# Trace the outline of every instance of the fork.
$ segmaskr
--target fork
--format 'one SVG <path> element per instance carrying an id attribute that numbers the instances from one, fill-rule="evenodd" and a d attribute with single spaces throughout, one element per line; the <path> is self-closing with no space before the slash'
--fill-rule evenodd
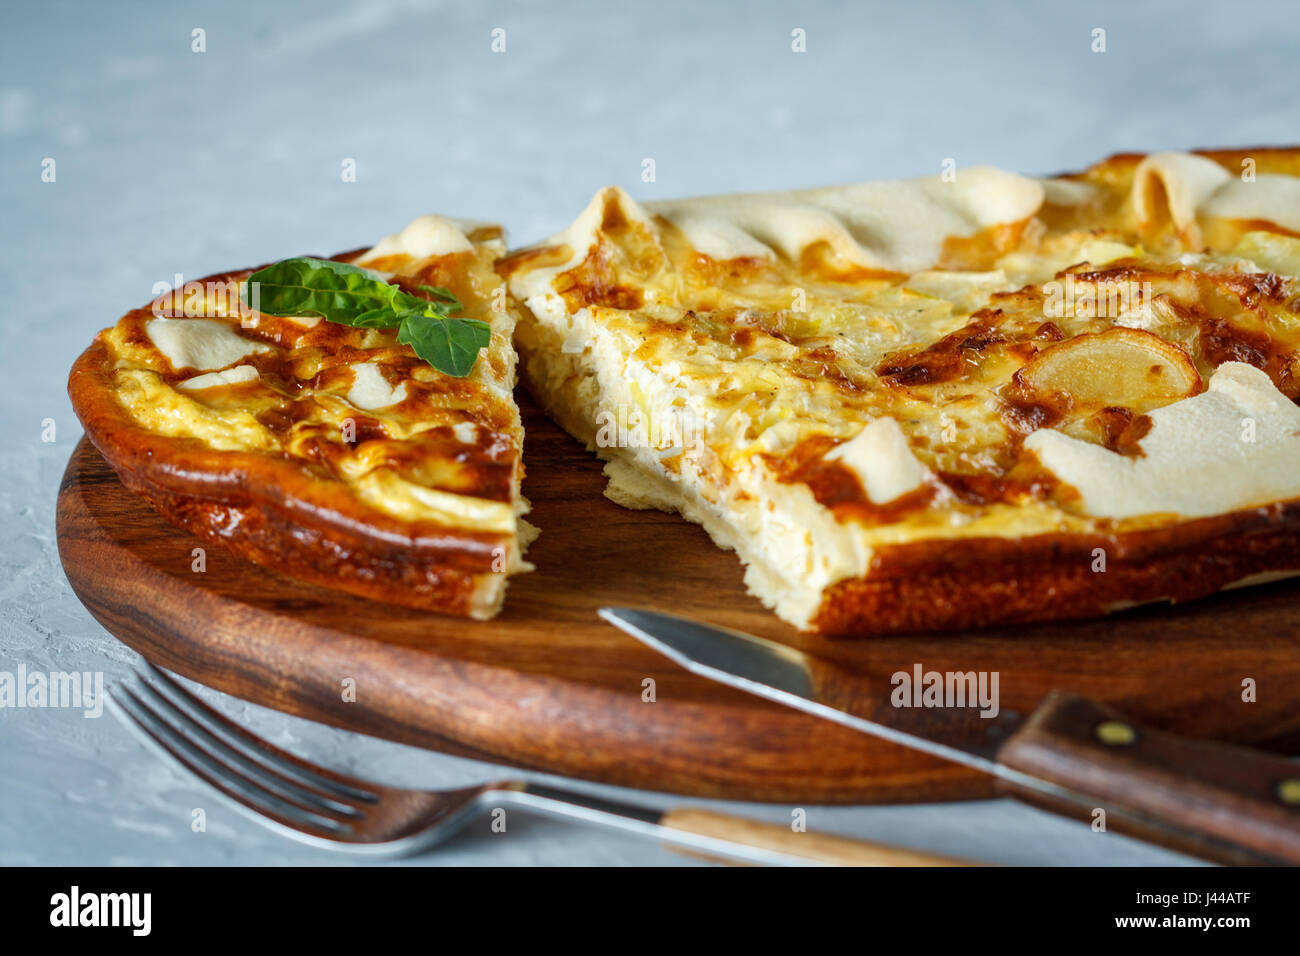
<path id="1" fill-rule="evenodd" d="M 506 806 L 652 838 L 689 853 L 750 864 L 795 865 L 953 866 L 964 862 L 894 847 L 792 829 L 705 810 L 683 809 L 665 811 L 619 803 L 522 780 L 505 780 L 461 789 L 434 791 L 387 787 L 330 771 L 280 750 L 221 715 L 147 661 L 131 681 L 119 684 L 108 693 L 108 708 L 148 746 L 182 765 L 233 803 L 239 811 L 276 832 L 317 847 L 375 856 L 400 856 L 428 849 L 453 837 L 475 818 Z"/>

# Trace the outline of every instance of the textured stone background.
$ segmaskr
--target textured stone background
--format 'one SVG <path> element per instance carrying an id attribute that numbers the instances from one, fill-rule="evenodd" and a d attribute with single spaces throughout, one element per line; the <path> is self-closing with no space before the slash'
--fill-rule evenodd
<path id="1" fill-rule="evenodd" d="M 426 211 L 505 221 L 519 244 L 565 225 L 600 184 L 623 183 L 638 198 L 811 185 L 936 172 L 945 158 L 1044 173 L 1076 168 L 1113 151 L 1300 141 L 1295 77 L 1300 20 L 1287 2 L 1203 8 L 1168 3 L 992 4 L 511 3 L 507 4 L 326 0 L 296 8 L 240 0 L 218 4 L 34 4 L 7 10 L 0 38 L 0 282 L 7 304 L 0 309 L 0 517 L 0 669 L 127 671 L 134 656 L 103 631 L 73 598 L 59 567 L 52 523 L 57 482 L 80 430 L 63 393 L 67 367 L 96 331 L 149 297 L 152 283 L 303 253 L 326 253 L 372 241 Z M 335 862 L 263 832 L 142 749 L 109 716 L 93 721 L 66 710 L 0 710 L 0 863 L 238 863 Z M 1169 863 L 1179 859 L 1000 801 L 954 806 L 809 809 L 811 826 L 1005 863 Z M 385 781 L 432 787 L 485 778 L 497 769 L 344 734 L 226 699 L 222 708 L 300 754 Z M 679 863 L 659 848 L 516 815 L 507 836 L 474 835 L 419 863 Z M 789 807 L 740 806 L 755 816 L 788 821 Z M 208 832 L 190 832 L 191 808 L 207 808 Z M 1093 27 L 1107 30 L 1107 53 L 1089 52 Z M 490 52 L 493 28 L 506 29 L 507 53 Z M 191 53 L 192 29 L 206 29 L 207 53 Z M 792 29 L 806 29 L 807 53 L 791 53 Z M 640 182 L 643 158 L 656 160 L 657 182 Z M 41 182 L 43 158 L 57 161 L 57 182 Z M 358 182 L 341 182 L 343 159 L 356 160 Z M 41 442 L 45 418 L 56 421 L 57 441 Z"/>

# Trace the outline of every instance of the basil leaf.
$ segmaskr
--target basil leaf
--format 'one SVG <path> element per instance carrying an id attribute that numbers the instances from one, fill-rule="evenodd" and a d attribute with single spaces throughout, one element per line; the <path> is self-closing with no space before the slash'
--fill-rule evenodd
<path id="1" fill-rule="evenodd" d="M 419 285 L 419 289 L 431 295 L 441 303 L 446 303 L 449 312 L 461 311 L 463 307 L 457 297 L 446 288 L 424 285 Z"/>
<path id="2" fill-rule="evenodd" d="M 349 324 L 358 317 L 383 308 L 391 308 L 400 290 L 365 270 L 349 264 L 305 257 L 298 257 L 277 262 L 252 274 L 245 285 L 245 302 L 262 312 L 273 315 L 319 315 L 331 321 Z M 257 303 L 250 301 L 255 290 Z"/>
<path id="3" fill-rule="evenodd" d="M 243 288 L 244 303 L 269 315 L 320 315 L 328 321 L 355 327 L 383 329 L 398 328 L 398 342 L 411 346 L 420 358 L 447 374 L 462 378 L 470 373 L 481 349 L 490 343 L 490 326 L 483 321 L 448 317 L 463 306 L 449 290 L 432 286 L 417 287 L 433 298 L 425 299 L 404 291 L 362 268 L 345 263 L 300 256 L 272 264 L 252 274 Z"/>
<path id="4" fill-rule="evenodd" d="M 449 304 L 439 301 L 433 301 L 406 292 L 398 288 L 390 307 L 400 316 L 408 312 L 430 313 L 442 316 L 446 316 L 452 309 Z M 458 301 L 455 307 L 459 307 Z"/>
<path id="5" fill-rule="evenodd" d="M 446 374 L 462 378 L 470 373 L 481 349 L 490 344 L 490 325 L 480 320 L 431 316 L 418 312 L 403 313 L 397 336 L 399 343 L 410 345 L 419 357 Z"/>
<path id="6" fill-rule="evenodd" d="M 402 318 L 390 307 L 382 307 L 361 314 L 346 324 L 356 327 L 382 329 L 399 327 Z"/>

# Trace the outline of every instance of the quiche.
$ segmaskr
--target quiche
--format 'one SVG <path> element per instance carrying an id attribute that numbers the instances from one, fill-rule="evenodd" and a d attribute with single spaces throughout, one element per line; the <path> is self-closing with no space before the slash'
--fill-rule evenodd
<path id="1" fill-rule="evenodd" d="M 523 380 L 553 418 L 606 461 L 607 495 L 624 506 L 679 511 L 744 561 L 747 587 L 792 625 L 829 634 L 870 634 L 1100 615 L 1138 603 L 1191 598 L 1300 571 L 1300 149 L 1118 155 L 1079 173 L 1039 179 L 990 168 L 957 169 L 929 178 L 810 190 L 639 203 L 617 188 L 602 189 L 566 231 L 497 263 L 522 311 L 516 335 Z"/>
<path id="2" fill-rule="evenodd" d="M 463 316 L 489 323 L 490 339 L 465 378 L 444 374 L 419 358 L 391 329 L 355 327 L 324 320 L 319 314 L 275 317 L 246 305 L 248 270 L 211 276 L 169 292 L 100 333 L 71 370 L 69 394 L 88 436 L 128 487 L 148 499 L 172 523 L 262 565 L 306 581 L 390 603 L 478 618 L 492 617 L 501 606 L 509 575 L 529 569 L 522 552 L 534 532 L 524 520 L 522 426 L 513 397 L 517 364 L 511 341 L 517 315 L 493 266 L 506 250 L 501 228 L 426 215 L 372 248 L 335 257 L 422 299 L 435 286 L 459 299 Z"/>

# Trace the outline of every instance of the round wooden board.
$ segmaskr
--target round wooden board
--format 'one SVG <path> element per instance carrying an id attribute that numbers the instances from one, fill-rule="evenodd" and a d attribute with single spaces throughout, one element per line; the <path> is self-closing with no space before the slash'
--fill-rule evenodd
<path id="1" fill-rule="evenodd" d="M 604 499 L 600 464 L 523 398 L 529 470 L 524 489 L 543 534 L 528 553 L 538 570 L 514 579 L 501 617 L 477 622 L 386 606 L 292 581 L 208 546 L 205 572 L 191 570 L 198 540 L 174 528 L 123 487 L 98 452 L 83 439 L 68 465 L 58 501 L 58 539 L 64 568 L 78 597 L 110 632 L 153 662 L 225 692 L 294 714 L 408 744 L 595 780 L 701 796 L 802 803 L 921 801 L 987 796 L 991 783 L 979 774 L 779 707 L 686 673 L 601 621 L 594 612 L 607 604 L 657 607 L 784 641 L 843 663 L 862 674 L 846 690 L 855 710 L 869 712 L 869 698 L 887 696 L 896 671 L 997 671 L 1002 707 L 1026 711 L 1053 687 L 1087 694 L 1158 728 L 1295 753 L 1300 739 L 1300 588 L 1286 582 L 1175 607 L 1148 607 L 1106 620 L 947 635 L 835 640 L 797 634 L 745 593 L 738 561 L 676 515 L 625 510 Z M 1243 679 L 1257 681 L 1257 703 L 1242 702 Z M 342 699 L 348 678 L 355 680 L 356 701 Z M 654 681 L 654 701 L 644 699 L 647 678 Z"/>

